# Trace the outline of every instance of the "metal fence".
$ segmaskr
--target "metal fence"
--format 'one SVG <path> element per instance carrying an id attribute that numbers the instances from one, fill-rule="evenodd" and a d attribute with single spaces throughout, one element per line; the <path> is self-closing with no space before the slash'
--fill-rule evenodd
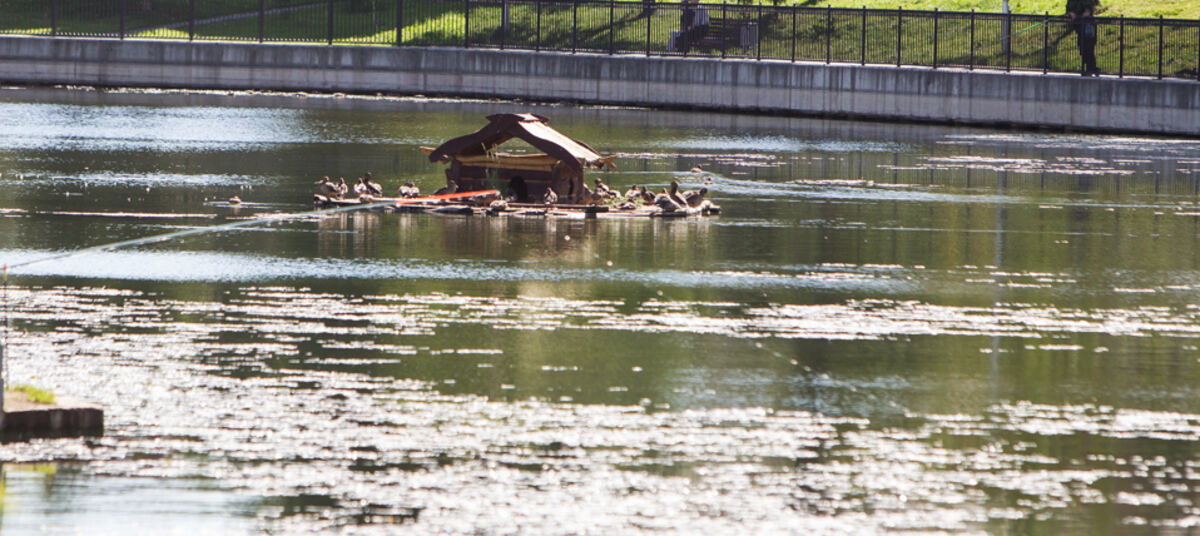
<path id="1" fill-rule="evenodd" d="M 678 55 L 947 68 L 1079 72 L 1081 59 L 1068 21 L 1063 15 L 760 6 L 740 4 L 703 4 L 712 21 L 708 36 L 685 52 L 679 44 L 680 4 L 648 1 L 567 0 L 0 0 L 0 33 L 73 37 L 243 41 L 545 50 L 613 54 Z M 1200 20 L 1099 17 L 1096 53 L 1100 69 L 1107 74 L 1200 79 Z"/>

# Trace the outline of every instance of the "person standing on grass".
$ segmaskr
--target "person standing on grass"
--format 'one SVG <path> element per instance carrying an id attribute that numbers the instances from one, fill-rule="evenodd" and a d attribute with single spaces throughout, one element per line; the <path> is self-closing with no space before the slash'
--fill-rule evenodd
<path id="1" fill-rule="evenodd" d="M 1067 0 L 1066 13 L 1070 19 L 1070 28 L 1077 33 L 1077 43 L 1081 58 L 1083 76 L 1097 76 L 1100 72 L 1097 66 L 1094 49 L 1097 41 L 1097 26 L 1093 16 L 1099 0 Z"/>

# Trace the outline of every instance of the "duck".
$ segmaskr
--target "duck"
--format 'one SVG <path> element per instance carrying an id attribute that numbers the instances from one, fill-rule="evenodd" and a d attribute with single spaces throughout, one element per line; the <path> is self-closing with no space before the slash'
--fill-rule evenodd
<path id="1" fill-rule="evenodd" d="M 601 178 L 598 177 L 594 179 L 595 189 L 595 193 L 601 195 L 606 198 L 612 197 L 616 197 L 619 195 L 612 190 L 603 182 Z"/>
<path id="2" fill-rule="evenodd" d="M 693 208 L 699 207 L 703 200 L 705 195 L 708 191 L 706 187 L 702 187 L 698 190 L 690 190 L 682 192 L 680 196 L 687 206 Z"/>
<path id="3" fill-rule="evenodd" d="M 488 207 L 486 211 L 487 215 L 495 216 L 502 212 L 506 211 L 508 208 L 508 204 L 504 199 L 500 199 L 491 202 Z"/>
<path id="4" fill-rule="evenodd" d="M 548 205 L 558 203 L 558 197 L 552 188 L 548 188 L 543 196 L 543 202 Z"/>
<path id="5" fill-rule="evenodd" d="M 458 186 L 456 182 L 447 177 L 446 186 L 442 187 L 435 191 L 432 195 L 442 195 L 456 193 L 458 189 Z"/>
<path id="6" fill-rule="evenodd" d="M 634 185 L 624 192 L 623 197 L 626 200 L 633 200 L 640 197 L 639 185 Z"/>
<path id="7" fill-rule="evenodd" d="M 335 197 L 340 198 L 344 197 L 347 192 L 349 191 L 349 187 L 345 181 L 344 177 L 339 177 L 339 184 L 335 185 L 336 191 Z"/>
<path id="8" fill-rule="evenodd" d="M 681 207 L 687 206 L 687 202 L 679 195 L 679 186 L 678 181 L 672 180 L 670 184 L 669 195 L 671 198 L 671 200 Z"/>
<path id="9" fill-rule="evenodd" d="M 657 194 L 651 204 L 659 208 L 663 212 L 673 212 L 682 209 L 684 205 L 679 204 L 674 200 L 672 195 L 664 191 L 663 193 Z"/>
<path id="10" fill-rule="evenodd" d="M 377 183 L 371 181 L 372 172 L 368 171 L 360 177 L 358 182 L 355 186 L 354 189 L 357 194 L 361 196 L 365 195 L 370 196 L 378 196 L 382 195 L 382 187 Z"/>
<path id="11" fill-rule="evenodd" d="M 600 190 L 592 190 L 585 185 L 584 184 L 582 194 L 580 198 L 583 204 L 598 205 L 604 205 L 610 197 Z"/>
<path id="12" fill-rule="evenodd" d="M 331 181 L 330 177 L 326 175 L 316 182 L 322 194 L 329 197 L 340 197 L 343 192 L 339 192 L 339 188 L 337 184 Z"/>
<path id="13" fill-rule="evenodd" d="M 236 195 L 230 198 L 229 197 L 228 204 L 231 205 L 240 205 L 243 201 Z"/>
<path id="14" fill-rule="evenodd" d="M 652 204 L 656 196 L 656 195 L 651 192 L 644 186 L 639 186 L 640 193 L 642 202 L 645 204 Z"/>
<path id="15" fill-rule="evenodd" d="M 400 186 L 397 192 L 397 197 L 402 198 L 412 198 L 420 196 L 419 188 L 413 182 L 406 182 L 404 185 Z"/>

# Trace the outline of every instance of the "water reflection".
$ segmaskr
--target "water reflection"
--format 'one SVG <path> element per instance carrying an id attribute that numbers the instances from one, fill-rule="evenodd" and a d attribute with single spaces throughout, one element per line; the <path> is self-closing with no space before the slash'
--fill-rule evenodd
<path id="1" fill-rule="evenodd" d="M 615 187 L 707 184 L 726 212 L 714 219 L 672 221 L 341 214 L 66 260 L 14 273 L 7 301 L 13 328 L 9 377 L 105 404 L 108 427 L 103 438 L 1 444 L 7 496 L 0 522 L 17 533 L 50 524 L 108 530 L 130 516 L 151 515 L 173 528 L 205 522 L 212 532 L 393 532 L 397 523 L 417 532 L 696 533 L 1062 532 L 1127 534 L 1184 530 L 1195 520 L 1200 310 L 1191 302 L 1200 281 L 1199 145 L 1191 141 L 1011 133 L 915 126 L 545 106 L 556 128 L 620 158 L 604 180 Z M 430 191 L 444 179 L 417 149 L 477 129 L 486 113 L 527 110 L 527 105 L 378 98 L 204 93 L 85 92 L 5 89 L 0 108 L 21 120 L 0 129 L 0 261 L 11 263 L 106 242 L 308 208 L 315 177 L 375 173 L 389 189 L 410 179 Z M 68 459 L 52 477 L 16 466 Z M 234 194 L 247 202 L 234 210 L 224 201 Z"/>

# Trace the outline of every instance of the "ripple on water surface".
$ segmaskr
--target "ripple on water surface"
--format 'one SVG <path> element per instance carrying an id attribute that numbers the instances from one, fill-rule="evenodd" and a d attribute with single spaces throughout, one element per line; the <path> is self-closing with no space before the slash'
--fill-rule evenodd
<path id="1" fill-rule="evenodd" d="M 421 533 L 470 533 L 478 527 L 553 534 L 586 532 L 783 533 L 804 530 L 851 534 L 900 530 L 966 532 L 1061 511 L 1114 507 L 1127 527 L 1179 525 L 1192 518 L 1196 475 L 1185 447 L 1200 439 L 1200 414 L 1090 406 L 999 402 L 972 414 L 915 413 L 898 408 L 900 420 L 760 407 L 681 407 L 663 412 L 657 404 L 574 404 L 552 397 L 510 400 L 440 390 L 436 382 L 371 374 L 372 366 L 411 356 L 505 358 L 521 330 L 667 331 L 736 337 L 783 333 L 828 339 L 922 334 L 1028 336 L 1112 328 L 1113 317 L 1130 332 L 1192 332 L 1200 322 L 1167 310 L 1067 312 L 1027 306 L 999 306 L 986 310 L 901 302 L 849 302 L 840 305 L 747 307 L 738 303 L 651 299 L 641 302 L 431 294 L 346 295 L 281 286 L 231 289 L 220 301 L 179 299 L 140 291 L 93 288 L 10 289 L 18 332 L 11 349 L 11 377 L 39 382 L 61 393 L 98 399 L 107 409 L 106 435 L 90 441 L 46 440 L 0 445 L 6 462 L 76 459 L 100 477 L 202 478 L 248 498 L 248 509 L 275 532 L 304 532 L 348 526 L 387 533 L 380 520 L 404 520 Z M 494 346 L 429 347 L 430 336 L 474 325 L 492 330 Z M 346 351 L 377 358 L 324 367 L 330 357 Z M 813 385 L 834 392 L 840 380 L 817 372 Z M 572 369 L 545 363 L 539 374 L 570 374 Z M 1143 440 L 1136 456 L 1111 446 Z M 1091 447 L 1064 449 L 1054 445 L 1082 441 Z"/>

